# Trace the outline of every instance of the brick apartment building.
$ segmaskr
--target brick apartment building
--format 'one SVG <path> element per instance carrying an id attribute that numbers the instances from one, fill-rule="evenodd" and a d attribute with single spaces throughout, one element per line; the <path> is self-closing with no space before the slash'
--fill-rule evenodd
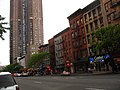
<path id="1" fill-rule="evenodd" d="M 66 29 L 60 32 L 53 37 L 54 38 L 55 52 L 56 65 L 56 69 L 59 73 L 63 71 L 65 67 L 65 61 L 67 61 L 63 59 L 65 59 L 64 54 L 65 56 L 67 52 L 63 49 L 67 48 L 68 44 L 69 43 L 63 43 L 67 40 L 65 39 L 68 39 L 68 35 L 65 35 L 65 33 L 69 32 L 69 28 L 66 28 Z"/>
<path id="2" fill-rule="evenodd" d="M 40 54 L 42 52 L 50 53 L 49 52 L 49 44 L 45 44 L 43 45 L 42 45 L 38 47 L 39 49 Z M 50 58 L 51 57 L 47 56 L 43 59 L 42 63 L 44 63 L 44 67 L 50 66 Z"/>
<path id="3" fill-rule="evenodd" d="M 54 39 L 55 38 L 52 38 L 48 40 L 49 46 L 49 51 L 50 55 L 49 53 L 50 61 L 50 65 L 53 70 L 55 69 L 56 63 L 55 52 Z"/>
<path id="4" fill-rule="evenodd" d="M 105 26 L 108 26 L 108 24 L 114 24 L 112 25 L 119 24 L 120 24 L 120 0 L 101 0 L 101 4 L 102 10 L 104 17 Z"/>
<path id="5" fill-rule="evenodd" d="M 88 56 L 87 49 L 86 35 L 84 27 L 83 11 L 82 9 L 78 9 L 78 10 L 69 16 L 68 18 L 70 26 L 71 36 L 71 42 L 72 46 L 71 44 L 72 47 L 71 47 L 73 56 L 72 59 L 74 67 L 74 72 L 78 72 L 80 71 L 84 72 L 82 71 L 87 71 L 86 69 L 88 65 L 87 64 L 87 59 L 86 57 Z M 82 69 L 80 68 L 84 68 L 84 70 Z"/>
<path id="6" fill-rule="evenodd" d="M 62 31 L 57 34 L 52 38 L 49 41 L 50 55 L 51 62 L 54 62 L 55 68 L 56 69 L 61 72 L 67 68 L 71 73 L 82 72 L 88 72 L 88 68 L 91 67 L 89 60 L 89 58 L 90 56 L 99 55 L 101 54 L 101 51 L 93 52 L 93 48 L 91 45 L 91 44 L 93 37 L 92 38 L 93 34 L 92 33 L 96 31 L 100 28 L 105 26 L 105 27 L 111 24 L 115 25 L 116 24 L 120 24 L 120 0 L 96 0 L 94 1 L 82 9 L 79 9 L 67 17 L 69 21 L 70 27 Z M 93 63 L 93 64 L 97 71 L 107 70 L 105 65 L 104 62 L 95 62 L 97 63 Z M 102 56 L 98 56 L 97 59 L 100 59 L 101 57 Z"/>
<path id="7" fill-rule="evenodd" d="M 71 37 L 71 33 L 70 28 L 66 28 L 61 36 L 62 36 L 63 42 L 62 41 L 63 48 L 63 52 L 64 66 L 64 70 L 69 71 L 72 73 L 74 72 L 74 68 L 73 63 L 74 62 L 73 59 L 74 56 L 73 55 L 72 48 L 73 50 L 72 46 Z"/>

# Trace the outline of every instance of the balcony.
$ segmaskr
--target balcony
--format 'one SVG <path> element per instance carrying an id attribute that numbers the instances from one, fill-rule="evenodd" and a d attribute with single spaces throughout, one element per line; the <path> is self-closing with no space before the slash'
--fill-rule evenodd
<path id="1" fill-rule="evenodd" d="M 113 19 L 114 20 L 120 18 L 120 12 L 116 12 L 115 14 L 114 12 Z"/>
<path id="2" fill-rule="evenodd" d="M 111 8 L 118 6 L 120 4 L 120 0 L 119 0 L 115 2 L 111 2 Z"/>

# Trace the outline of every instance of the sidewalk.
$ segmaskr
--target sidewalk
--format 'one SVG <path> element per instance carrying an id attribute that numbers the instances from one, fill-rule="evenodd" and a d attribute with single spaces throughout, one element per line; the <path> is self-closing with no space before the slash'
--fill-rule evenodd
<path id="1" fill-rule="evenodd" d="M 77 73 L 71 74 L 69 75 L 68 76 L 87 76 L 100 75 L 109 75 L 120 74 L 120 71 L 118 72 L 113 73 L 112 71 L 95 71 L 97 72 L 89 73 Z M 45 76 L 62 76 L 61 74 L 54 74 L 52 75 L 42 75 Z M 38 76 L 42 76 L 40 75 L 35 75 Z M 65 76 L 66 76 L 68 75 L 62 75 Z"/>
<path id="2" fill-rule="evenodd" d="M 112 73 L 112 71 L 96 71 L 98 72 L 88 73 L 79 73 L 71 74 L 71 76 L 84 76 L 97 75 L 105 75 L 116 74 L 120 74 L 120 72 Z"/>

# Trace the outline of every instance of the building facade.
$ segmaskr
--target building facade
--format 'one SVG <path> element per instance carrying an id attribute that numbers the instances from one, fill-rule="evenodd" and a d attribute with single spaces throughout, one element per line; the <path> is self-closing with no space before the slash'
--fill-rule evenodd
<path id="1" fill-rule="evenodd" d="M 112 24 L 113 25 L 120 24 L 120 1 L 118 0 L 95 0 L 85 7 L 83 9 L 79 9 L 73 13 L 69 16 L 68 17 L 69 22 L 70 26 L 68 30 L 68 28 L 55 35 L 52 39 L 54 39 L 55 54 L 56 66 L 60 71 L 66 70 L 66 68 L 71 72 L 88 72 L 90 69 L 96 71 L 105 71 L 107 70 L 107 66 L 105 64 L 104 59 L 102 55 L 102 50 L 97 50 L 99 51 L 94 52 L 94 48 L 92 45 L 93 37 L 93 33 L 97 31 L 99 28 L 104 27 L 105 27 Z M 96 61 L 90 62 L 92 61 L 89 61 L 94 59 Z"/>
<path id="2" fill-rule="evenodd" d="M 10 35 L 10 62 L 11 64 L 17 62 L 15 61 L 14 61 L 16 57 L 20 57 L 25 56 L 26 60 L 31 56 L 29 55 L 36 53 L 38 51 L 38 47 L 44 43 L 43 34 L 43 23 L 42 6 L 42 0 L 10 0 L 10 28 L 11 26 Z"/>
<path id="3" fill-rule="evenodd" d="M 93 52 L 92 48 L 93 49 L 91 46 L 92 41 L 93 37 L 92 39 L 93 35 L 92 37 L 93 34 L 92 33 L 94 32 L 99 28 L 103 26 L 104 26 L 103 15 L 101 9 L 101 5 L 99 0 L 96 0 L 94 1 L 90 4 L 84 8 L 83 9 L 83 14 L 84 12 L 83 16 L 84 20 L 84 25 L 86 36 L 87 44 L 87 48 L 88 56 L 90 56 L 93 54 L 92 50 Z"/>
<path id="4" fill-rule="evenodd" d="M 72 57 L 72 61 L 74 69 L 74 72 L 83 72 L 87 71 L 86 68 L 88 65 L 85 64 L 87 64 L 87 60 L 86 57 L 88 56 L 87 49 L 87 44 L 86 35 L 84 27 L 83 11 L 82 9 L 79 9 L 76 11 L 68 17 L 69 22 L 70 26 L 71 37 L 71 41 Z"/>
<path id="5" fill-rule="evenodd" d="M 62 72 L 64 69 L 64 57 L 63 59 L 64 55 L 63 46 L 63 42 L 62 35 L 63 31 L 59 33 L 54 36 L 54 40 L 55 52 L 56 68 L 58 73 Z"/>
<path id="6" fill-rule="evenodd" d="M 99 0 L 101 1 L 102 13 L 103 11 L 105 25 L 108 26 L 110 24 L 115 25 L 116 24 L 120 24 L 120 0 Z"/>
<path id="7" fill-rule="evenodd" d="M 63 48 L 63 52 L 64 66 L 64 70 L 66 71 L 70 71 L 68 72 L 74 73 L 74 70 L 73 61 L 74 63 L 73 58 L 72 46 L 71 37 L 71 32 L 69 27 L 67 28 L 66 28 L 61 36 L 62 36 L 63 43 L 62 41 Z"/>
<path id="8" fill-rule="evenodd" d="M 54 73 L 55 71 L 56 62 L 55 55 L 55 49 L 54 42 L 54 38 L 52 38 L 48 40 L 49 48 L 49 53 L 50 61 L 50 65 Z"/>

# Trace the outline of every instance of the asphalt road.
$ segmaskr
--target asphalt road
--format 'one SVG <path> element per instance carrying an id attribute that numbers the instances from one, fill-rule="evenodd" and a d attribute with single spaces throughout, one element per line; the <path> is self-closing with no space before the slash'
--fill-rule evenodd
<path id="1" fill-rule="evenodd" d="M 102 75 L 86 76 L 45 76 L 29 77 L 17 77 L 15 78 L 20 88 L 20 90 L 120 90 L 120 74 L 115 74 L 113 75 Z"/>

